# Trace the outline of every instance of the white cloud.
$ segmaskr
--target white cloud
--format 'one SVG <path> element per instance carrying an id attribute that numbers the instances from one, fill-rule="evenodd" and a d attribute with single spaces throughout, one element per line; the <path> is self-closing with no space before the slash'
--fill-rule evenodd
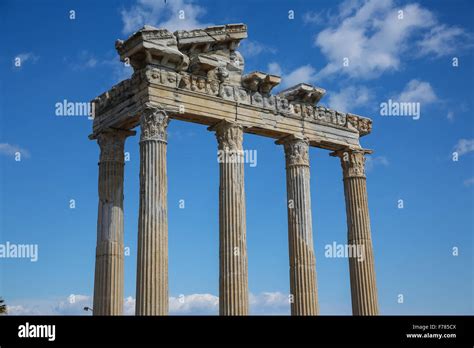
<path id="1" fill-rule="evenodd" d="M 84 311 L 84 307 L 92 307 L 92 299 L 90 296 L 82 295 L 70 294 L 66 299 L 60 300 L 58 304 L 53 307 L 53 313 L 56 313 L 60 315 L 69 315 L 90 314 L 90 312 Z"/>
<path id="2" fill-rule="evenodd" d="M 84 311 L 84 307 L 92 307 L 92 297 L 85 295 L 70 295 L 67 297 L 58 299 L 44 300 L 30 300 L 8 305 L 8 315 L 90 315 L 90 312 Z M 217 296 L 210 294 L 192 294 L 188 295 L 180 295 L 169 298 L 169 312 L 173 315 L 217 315 L 219 311 L 219 300 Z M 251 314 L 283 314 L 285 315 L 290 313 L 288 296 L 280 292 L 264 292 L 257 295 L 249 294 L 250 310 Z M 130 296 L 124 299 L 124 315 L 135 315 L 135 299 Z"/>
<path id="3" fill-rule="evenodd" d="M 21 53 L 16 55 L 13 61 L 13 63 L 16 67 L 16 61 L 18 58 L 21 65 L 22 65 L 28 61 L 32 62 L 34 64 L 39 60 L 39 56 L 34 55 L 32 52 L 27 52 L 25 53 Z"/>
<path id="4" fill-rule="evenodd" d="M 465 186 L 469 187 L 474 185 L 474 177 L 472 177 L 470 178 L 465 180 L 464 183 Z"/>
<path id="5" fill-rule="evenodd" d="M 210 24 L 201 23 L 198 18 L 205 13 L 205 9 L 201 6 L 197 5 L 190 1 L 182 0 L 175 0 L 166 2 L 153 0 L 138 0 L 136 4 L 129 9 L 125 9 L 121 11 L 122 20 L 124 25 L 122 30 L 125 35 L 139 29 L 146 24 L 165 28 L 171 31 L 180 30 L 186 30 L 209 26 Z M 182 20 L 180 14 L 185 17 Z"/>
<path id="6" fill-rule="evenodd" d="M 290 307 L 289 296 L 280 292 L 264 292 L 257 295 L 250 294 L 249 298 L 250 306 L 250 314 L 261 315 L 263 314 L 268 315 L 290 315 Z"/>
<path id="7" fill-rule="evenodd" d="M 124 315 L 135 315 L 135 304 L 136 302 L 134 298 L 130 296 L 128 297 L 126 297 L 124 301 Z"/>
<path id="8" fill-rule="evenodd" d="M 474 139 L 459 139 L 457 143 L 454 148 L 454 151 L 459 155 L 457 156 L 461 156 L 470 152 L 474 151 Z"/>
<path id="9" fill-rule="evenodd" d="M 82 50 L 74 59 L 74 61 L 69 64 L 73 70 L 80 70 L 98 67 L 100 65 L 103 63 L 90 52 L 86 50 Z"/>
<path id="10" fill-rule="evenodd" d="M 170 314 L 180 314 L 185 315 L 187 314 L 214 315 L 218 314 L 218 308 L 219 301 L 218 297 L 210 294 L 193 294 L 189 295 L 181 295 L 177 297 L 170 297 L 169 302 L 169 308 Z"/>
<path id="11" fill-rule="evenodd" d="M 104 59 L 96 57 L 94 54 L 86 50 L 82 50 L 74 59 L 74 61 L 69 61 L 68 57 L 63 59 L 68 63 L 72 70 L 81 71 L 87 69 L 103 68 L 103 67 L 111 69 L 111 76 L 114 82 L 119 82 L 123 80 L 128 79 L 132 75 L 133 71 L 132 67 L 129 64 L 128 66 L 119 60 L 118 56 L 115 56 L 111 59 Z"/>
<path id="12" fill-rule="evenodd" d="M 295 85 L 299 83 L 313 83 L 316 79 L 316 70 L 310 65 L 304 65 L 292 71 L 287 74 L 284 74 L 283 79 L 283 86 L 289 87 Z"/>
<path id="13" fill-rule="evenodd" d="M 6 143 L 0 143 L 0 155 L 13 156 L 18 152 L 23 156 L 26 158 L 30 157 L 29 151 L 20 147 L 19 146 Z"/>
<path id="14" fill-rule="evenodd" d="M 449 111 L 447 114 L 447 119 L 452 122 L 453 120 L 454 122 L 455 115 L 453 111 Z"/>
<path id="15" fill-rule="evenodd" d="M 434 53 L 438 55 L 445 55 L 455 47 L 459 47 L 463 42 L 454 41 L 463 33 L 461 29 L 440 24 L 432 13 L 428 10 L 415 3 L 399 7 L 390 0 L 368 0 L 364 1 L 344 1 L 339 8 L 339 13 L 332 17 L 338 19 L 329 21 L 331 25 L 316 36 L 315 43 L 330 62 L 318 73 L 318 77 L 324 77 L 336 73 L 340 73 L 356 78 L 374 78 L 387 71 L 395 71 L 400 69 L 401 58 L 413 52 L 413 56 L 417 55 Z M 348 66 L 343 65 L 345 57 L 350 61 Z M 399 11 L 403 11 L 403 18 L 399 19 Z M 421 35 L 424 31 L 425 35 Z"/>
<path id="16" fill-rule="evenodd" d="M 347 112 L 352 111 L 355 107 L 367 104 L 373 98 L 373 94 L 367 87 L 361 86 L 350 86 L 340 90 L 339 92 L 334 92 L 328 93 L 328 106 L 342 112 Z"/>
<path id="17" fill-rule="evenodd" d="M 389 165 L 389 162 L 387 158 L 383 156 L 368 156 L 367 155 L 365 164 L 367 173 L 368 172 L 371 171 L 377 166 L 383 166 L 385 167 Z"/>
<path id="18" fill-rule="evenodd" d="M 126 65 L 117 58 L 113 58 L 115 59 L 101 61 L 101 64 L 108 66 L 112 69 L 112 76 L 114 80 L 115 81 L 119 82 L 124 80 L 130 78 L 133 72 L 133 68 L 129 65 L 128 66 Z"/>
<path id="19" fill-rule="evenodd" d="M 321 24 L 336 25 L 342 21 L 345 18 L 352 14 L 356 10 L 363 4 L 364 0 L 347 0 L 340 3 L 335 12 L 332 8 L 324 9 L 318 12 L 309 11 L 303 15 L 303 20 L 305 24 Z"/>
<path id="20" fill-rule="evenodd" d="M 322 13 L 318 12 L 309 11 L 309 12 L 304 13 L 303 18 L 303 22 L 306 24 L 323 24 L 324 22 L 324 17 Z"/>
<path id="21" fill-rule="evenodd" d="M 396 97 L 397 101 L 402 102 L 417 102 L 427 104 L 437 101 L 437 97 L 430 84 L 430 83 L 422 81 L 415 79 L 410 80 L 401 93 Z"/>
<path id="22" fill-rule="evenodd" d="M 275 62 L 272 62 L 268 64 L 268 72 L 271 74 L 279 76 L 282 76 L 283 73 L 281 68 L 279 64 Z"/>
<path id="23" fill-rule="evenodd" d="M 254 57 L 262 53 L 267 53 L 274 54 L 278 51 L 275 48 L 271 47 L 259 42 L 251 40 L 245 39 L 247 40 L 243 40 L 239 47 L 239 50 L 241 54 L 242 54 L 244 58 Z"/>
<path id="24" fill-rule="evenodd" d="M 85 295 L 80 295 L 72 294 L 66 297 L 44 300 L 26 300 L 19 303 L 7 304 L 8 314 L 11 315 L 90 315 L 92 312 L 86 312 L 83 308 L 87 306 L 92 308 L 92 297 Z"/>
<path id="25" fill-rule="evenodd" d="M 289 72 L 285 72 L 278 63 L 274 62 L 270 62 L 268 66 L 269 73 L 277 75 L 282 77 L 281 88 L 285 88 L 293 86 L 300 83 L 307 83 L 312 84 L 316 79 L 316 70 L 310 65 L 304 65 L 297 68 Z"/>

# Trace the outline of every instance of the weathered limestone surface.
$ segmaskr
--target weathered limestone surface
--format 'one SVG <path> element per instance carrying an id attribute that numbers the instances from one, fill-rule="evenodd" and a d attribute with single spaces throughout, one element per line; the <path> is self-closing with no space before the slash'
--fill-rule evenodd
<path id="1" fill-rule="evenodd" d="M 243 150 L 242 146 L 243 138 L 243 127 L 233 122 L 222 121 L 209 129 L 216 132 L 218 143 L 218 156 L 220 172 L 219 199 L 219 255 L 220 263 L 219 268 L 220 272 L 219 279 L 219 315 L 247 315 L 249 307 L 248 298 L 248 266 L 246 240 L 246 219 Z"/>
<path id="2" fill-rule="evenodd" d="M 360 261 L 357 257 L 350 257 L 349 259 L 352 305 L 354 315 L 378 315 L 378 303 L 374 264 L 374 260 L 367 195 L 365 169 L 365 154 L 372 152 L 367 150 L 352 150 L 348 149 L 339 151 L 332 155 L 340 157 L 343 171 L 344 185 L 348 231 L 348 242 L 349 246 L 360 246 L 363 251 L 363 257 Z"/>
<path id="3" fill-rule="evenodd" d="M 124 145 L 126 137 L 136 133 L 131 131 L 111 131 L 98 134 L 97 138 L 100 149 L 99 174 L 99 182 L 98 186 L 99 196 L 95 274 L 93 303 L 94 315 L 121 315 L 123 311 L 124 264 L 124 250 L 123 239 L 124 235 L 123 218 L 123 191 L 124 169 Z"/>
<path id="4" fill-rule="evenodd" d="M 284 145 L 286 163 L 288 222 L 290 269 L 290 289 L 292 297 L 291 310 L 292 315 L 317 315 L 319 311 L 318 302 L 316 272 L 316 266 L 313 243 L 312 228 L 311 197 L 310 192 L 309 145 L 307 139 L 299 136 L 289 136 L 277 142 Z"/>
<path id="5" fill-rule="evenodd" d="M 137 285 L 136 310 L 136 315 L 168 315 L 168 227 L 167 204 L 167 168 L 166 164 L 167 130 L 169 119 L 165 111 L 149 106 L 141 117 L 140 160 L 140 199 L 138 233 Z"/>

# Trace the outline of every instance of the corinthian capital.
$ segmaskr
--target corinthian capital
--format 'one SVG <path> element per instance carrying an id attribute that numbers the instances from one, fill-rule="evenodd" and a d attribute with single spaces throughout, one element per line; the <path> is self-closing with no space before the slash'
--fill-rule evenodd
<path id="1" fill-rule="evenodd" d="M 218 149 L 227 152 L 239 152 L 243 150 L 243 127 L 239 123 L 223 120 L 212 126 L 208 128 L 211 131 L 215 131 L 218 142 Z"/>
<path id="2" fill-rule="evenodd" d="M 100 153 L 100 162 L 111 161 L 124 163 L 124 146 L 125 140 L 128 136 L 137 134 L 135 131 L 123 130 L 107 130 L 97 135 L 97 140 L 101 150 Z"/>
<path id="3" fill-rule="evenodd" d="M 140 141 L 156 141 L 167 142 L 167 127 L 169 123 L 169 118 L 165 110 L 155 106 L 147 105 L 140 118 L 141 134 Z"/>
<path id="4" fill-rule="evenodd" d="M 287 167 L 296 166 L 309 166 L 309 143 L 306 137 L 297 135 L 290 135 L 279 140 L 275 143 L 284 145 L 286 164 Z"/>
<path id="5" fill-rule="evenodd" d="M 345 150 L 340 150 L 333 153 L 330 155 L 340 157 L 341 161 L 341 165 L 343 169 L 343 174 L 344 178 L 359 177 L 365 178 L 365 155 L 373 152 L 371 150 L 361 149 L 343 149 Z"/>

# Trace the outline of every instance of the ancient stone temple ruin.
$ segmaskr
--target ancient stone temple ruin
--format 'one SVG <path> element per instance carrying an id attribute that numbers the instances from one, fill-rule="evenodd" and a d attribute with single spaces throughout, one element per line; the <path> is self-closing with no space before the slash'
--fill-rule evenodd
<path id="1" fill-rule="evenodd" d="M 116 41 L 116 48 L 122 61 L 133 66 L 134 75 L 93 100 L 95 115 L 91 139 L 96 139 L 100 147 L 98 224 L 93 308 L 95 315 L 121 315 L 123 307 L 124 272 L 123 217 L 124 145 L 127 137 L 136 134 L 134 128 L 140 126 L 140 189 L 136 302 L 136 315 L 168 315 L 168 225 L 167 202 L 167 127 L 171 119 L 197 123 L 208 126 L 208 130 L 216 134 L 218 151 L 224 154 L 219 162 L 219 311 L 221 315 L 248 315 L 249 309 L 243 147 L 244 134 L 249 133 L 276 139 L 276 144 L 282 145 L 286 160 L 288 218 L 291 315 L 315 315 L 319 313 L 318 304 L 316 266 L 313 244 L 310 190 L 310 171 L 308 151 L 310 146 L 326 149 L 341 161 L 345 196 L 349 245 L 362 246 L 365 254 L 362 262 L 357 258 L 349 258 L 353 315 L 378 315 L 378 307 L 364 165 L 365 155 L 372 152 L 361 147 L 359 139 L 371 132 L 372 120 L 317 105 L 325 93 L 324 89 L 302 83 L 275 94 L 271 92 L 281 81 L 280 77 L 262 72 L 244 73 L 244 59 L 238 50 L 239 42 L 248 36 L 245 24 L 231 24 L 187 31 L 171 31 L 146 26 L 124 41 Z"/>

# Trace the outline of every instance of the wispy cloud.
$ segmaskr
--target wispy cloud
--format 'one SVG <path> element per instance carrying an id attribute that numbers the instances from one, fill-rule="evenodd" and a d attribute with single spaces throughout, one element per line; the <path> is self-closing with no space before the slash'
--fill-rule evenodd
<path id="1" fill-rule="evenodd" d="M 380 166 L 385 167 L 389 165 L 389 162 L 387 158 L 383 156 L 368 156 L 367 155 L 365 164 L 366 166 L 366 171 L 369 172 L 373 170 L 375 169 L 373 168 Z"/>
<path id="2" fill-rule="evenodd" d="M 454 151 L 459 155 L 457 156 L 461 156 L 474 151 L 474 139 L 459 139 L 457 143 L 454 147 Z"/>
<path id="3" fill-rule="evenodd" d="M 29 151 L 20 147 L 19 146 L 6 143 L 0 143 L 0 155 L 11 156 L 15 156 L 17 152 L 18 153 L 19 153 L 26 158 L 30 158 L 30 154 Z"/>
<path id="4" fill-rule="evenodd" d="M 34 64 L 39 60 L 39 56 L 36 55 L 31 52 L 28 52 L 24 53 L 20 53 L 15 56 L 13 60 L 13 65 L 16 67 L 23 66 L 25 63 L 29 61 Z"/>
<path id="5" fill-rule="evenodd" d="M 470 178 L 465 180 L 464 183 L 465 186 L 469 187 L 474 185 L 474 177 L 472 177 Z"/>
<path id="6" fill-rule="evenodd" d="M 419 49 L 418 54 L 419 56 L 438 57 L 454 54 L 459 52 L 461 47 L 465 49 L 473 46 L 472 41 L 472 35 L 461 28 L 457 27 L 449 27 L 443 24 L 440 24 L 433 27 L 429 32 L 425 34 L 422 40 L 417 43 Z"/>
<path id="7" fill-rule="evenodd" d="M 275 62 L 272 62 L 268 64 L 268 71 L 271 75 L 272 74 L 279 76 L 282 76 L 283 72 L 280 65 L 279 64 Z"/>
<path id="8" fill-rule="evenodd" d="M 276 54 L 277 50 L 276 49 L 272 47 L 256 41 L 245 39 L 247 40 L 243 40 L 239 47 L 239 50 L 244 57 L 245 58 L 249 58 L 254 57 L 263 53 Z"/>
<path id="9" fill-rule="evenodd" d="M 166 2 L 153 0 L 139 0 L 131 8 L 122 10 L 121 13 L 123 24 L 123 33 L 128 34 L 139 29 L 146 24 L 165 28 L 171 31 L 178 30 L 186 30 L 209 26 L 212 24 L 200 22 L 199 18 L 204 15 L 206 11 L 203 7 L 196 4 L 191 1 L 181 0 L 175 0 Z"/>
<path id="10" fill-rule="evenodd" d="M 74 70 L 82 70 L 86 69 L 95 68 L 101 65 L 101 61 L 92 53 L 86 50 L 81 50 L 78 55 L 72 60 L 68 62 L 69 66 Z M 68 61 L 67 57 L 65 60 Z"/>
<path id="11" fill-rule="evenodd" d="M 132 75 L 133 71 L 132 66 L 126 65 L 120 61 L 118 56 L 111 58 L 101 58 L 86 50 L 83 50 L 75 57 L 71 60 L 70 58 L 64 58 L 69 65 L 72 70 L 77 71 L 81 71 L 91 69 L 102 68 L 106 68 L 111 69 L 111 75 L 114 81 L 118 82 L 128 78 Z"/>
<path id="12" fill-rule="evenodd" d="M 455 115 L 453 111 L 449 111 L 447 114 L 447 116 L 446 116 L 449 121 L 453 122 L 455 118 Z"/>
<path id="13" fill-rule="evenodd" d="M 325 20 L 323 14 L 320 12 L 309 11 L 309 12 L 304 13 L 303 18 L 303 22 L 306 24 L 323 24 Z"/>
<path id="14" fill-rule="evenodd" d="M 269 73 L 277 75 L 282 77 L 281 88 L 285 88 L 290 87 L 299 83 L 307 83 L 311 84 L 315 82 L 316 78 L 316 72 L 315 68 L 310 65 L 304 65 L 294 69 L 295 70 L 287 71 L 283 70 L 279 64 L 275 62 L 268 63 L 268 69 Z"/>

